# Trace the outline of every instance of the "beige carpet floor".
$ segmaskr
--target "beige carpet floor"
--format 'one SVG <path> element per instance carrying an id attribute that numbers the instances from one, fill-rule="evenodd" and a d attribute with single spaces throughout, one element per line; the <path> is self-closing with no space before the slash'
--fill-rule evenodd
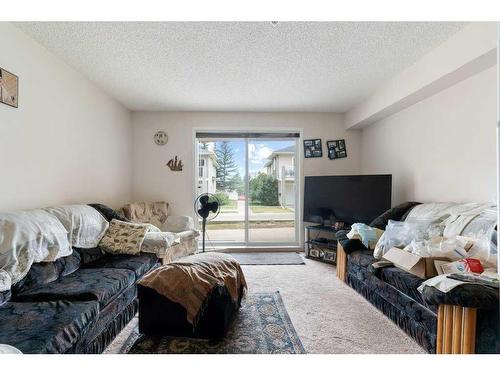
<path id="1" fill-rule="evenodd" d="M 386 317 L 355 291 L 337 279 L 334 266 L 307 259 L 305 265 L 274 265 L 242 266 L 246 276 L 250 292 L 267 292 L 280 291 L 284 303 L 295 328 L 307 352 L 328 354 L 347 353 L 426 353 L 423 349 Z M 131 328 L 127 327 L 108 348 L 107 353 L 113 353 L 128 334 Z"/>

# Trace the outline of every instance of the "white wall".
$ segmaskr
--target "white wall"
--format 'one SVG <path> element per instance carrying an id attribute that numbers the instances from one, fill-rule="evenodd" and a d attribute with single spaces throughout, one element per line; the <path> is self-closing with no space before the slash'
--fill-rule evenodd
<path id="1" fill-rule="evenodd" d="M 12 108 L 0 103 L 0 211 L 76 202 L 103 202 L 117 207 L 130 199 L 131 181 L 131 120 L 129 111 L 105 94 L 83 76 L 10 24 L 0 22 L 0 67 L 19 76 L 19 109 Z"/>
<path id="2" fill-rule="evenodd" d="M 133 130 L 133 200 L 165 200 L 170 203 L 174 214 L 192 215 L 193 189 L 193 128 L 238 130 L 236 129 L 304 129 L 304 139 L 313 138 L 323 138 L 323 158 L 303 159 L 303 171 L 305 175 L 350 174 L 358 174 L 360 166 L 359 147 L 359 131 L 345 131 L 342 115 L 331 113 L 247 113 L 229 112 L 225 113 L 213 112 L 134 112 L 132 116 Z M 326 151 L 326 140 L 345 138 L 348 155 L 347 159 L 329 160 Z M 164 164 L 176 155 L 184 161 L 185 167 L 182 172 L 173 172 Z M 165 130 L 169 136 L 169 143 L 164 146 L 156 146 L 153 141 L 153 134 L 159 130 Z"/>
<path id="3" fill-rule="evenodd" d="M 304 138 L 323 138 L 324 158 L 303 160 L 303 174 L 310 175 L 372 173 L 392 173 L 394 177 L 394 204 L 409 199 L 424 200 L 491 201 L 495 199 L 495 137 L 496 79 L 495 68 L 491 68 L 361 130 L 346 132 L 343 115 L 330 113 L 138 112 L 132 114 L 76 71 L 10 24 L 0 22 L 0 66 L 20 76 L 19 109 L 0 104 L 0 210 L 27 208 L 66 203 L 100 201 L 116 207 L 129 200 L 168 200 L 176 214 L 191 214 L 193 187 L 193 128 L 220 129 L 304 129 Z M 327 157 L 325 140 L 346 138 L 349 158 L 330 161 Z M 186 164 L 184 172 L 172 172 L 164 164 L 177 154 Z M 161 128 L 170 135 L 169 143 L 162 147 L 153 144 L 152 135 Z"/>
<path id="4" fill-rule="evenodd" d="M 386 82 L 367 98 L 346 113 L 346 128 L 361 128 L 398 112 L 455 84 L 491 67 L 496 64 L 496 22 L 472 22 L 443 43 L 425 55 L 421 59 L 394 76 Z"/>
<path id="5" fill-rule="evenodd" d="M 408 200 L 427 201 L 467 201 L 494 202 L 496 198 L 496 145 L 495 132 L 497 100 L 496 93 L 496 66 L 467 79 L 435 95 L 363 129 L 361 135 L 362 173 L 393 173 L 393 204 Z"/>

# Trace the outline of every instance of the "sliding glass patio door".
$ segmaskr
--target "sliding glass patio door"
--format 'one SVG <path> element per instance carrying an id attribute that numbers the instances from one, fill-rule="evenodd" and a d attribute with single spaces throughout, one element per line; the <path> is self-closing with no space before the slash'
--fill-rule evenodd
<path id="1" fill-rule="evenodd" d="M 218 217 L 207 225 L 207 247 L 246 247 L 293 246 L 298 245 L 298 181 L 298 133 L 251 133 L 197 132 L 196 141 L 197 156 L 196 158 L 197 182 L 196 196 L 203 193 L 213 193 L 221 204 L 221 211 Z"/>

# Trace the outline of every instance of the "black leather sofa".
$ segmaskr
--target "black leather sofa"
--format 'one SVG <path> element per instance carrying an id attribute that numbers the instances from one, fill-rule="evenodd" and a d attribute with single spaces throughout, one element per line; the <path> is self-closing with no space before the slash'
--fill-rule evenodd
<path id="1" fill-rule="evenodd" d="M 449 304 L 452 299 L 454 305 L 478 308 L 476 341 L 475 348 L 476 353 L 500 353 L 499 310 L 499 304 L 498 291 L 483 287 L 467 285 L 463 287 L 458 287 L 446 295 L 431 287 L 426 287 L 423 294 L 416 290 L 424 280 L 396 267 L 389 267 L 376 269 L 371 265 L 377 261 L 373 256 L 373 251 L 369 250 L 358 240 L 351 240 L 346 237 L 347 231 L 338 231 L 337 238 L 347 256 L 347 261 L 345 273 L 345 282 L 359 293 L 394 322 L 426 350 L 430 353 L 436 353 L 438 305 L 445 303 Z M 374 220 L 370 226 L 384 230 L 389 220 L 404 221 L 411 209 L 419 203 L 415 202 L 406 202 L 389 210 Z"/>
<path id="2" fill-rule="evenodd" d="M 73 254 L 53 262 L 34 264 L 27 275 L 7 292 L 0 292 L 0 344 L 12 345 L 25 353 L 101 353 L 106 347 L 134 316 L 138 310 L 137 289 L 136 283 L 146 273 L 160 264 L 156 256 L 152 254 L 126 255 L 105 255 L 100 248 L 84 249 L 74 248 Z M 125 220 L 118 213 L 103 205 L 93 204 L 108 220 L 114 218 Z"/>

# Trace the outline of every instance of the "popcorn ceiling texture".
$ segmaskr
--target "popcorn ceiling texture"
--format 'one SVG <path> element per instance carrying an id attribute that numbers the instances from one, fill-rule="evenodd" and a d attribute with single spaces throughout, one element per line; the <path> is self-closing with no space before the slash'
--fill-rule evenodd
<path id="1" fill-rule="evenodd" d="M 131 110 L 232 111 L 263 111 L 344 112 L 363 100 L 385 81 L 413 63 L 466 25 L 462 23 L 428 22 L 281 22 L 275 26 L 268 22 L 133 22 L 103 23 L 81 22 L 30 22 L 15 24 L 33 38 L 80 71 Z"/>

